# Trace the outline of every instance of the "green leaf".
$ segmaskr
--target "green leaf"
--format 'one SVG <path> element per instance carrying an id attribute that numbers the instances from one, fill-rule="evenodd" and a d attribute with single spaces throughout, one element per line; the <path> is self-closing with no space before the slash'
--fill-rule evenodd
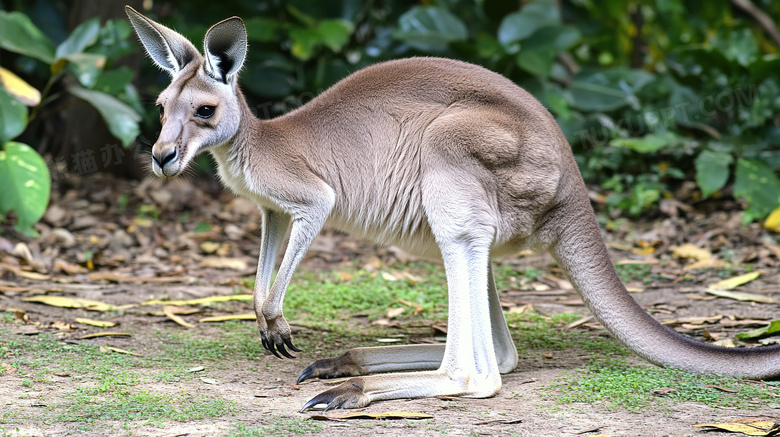
<path id="1" fill-rule="evenodd" d="M 245 24 L 247 31 L 247 37 L 249 41 L 266 42 L 274 41 L 281 26 L 279 22 L 275 20 L 257 17 L 253 17 L 245 20 Z"/>
<path id="2" fill-rule="evenodd" d="M 527 5 L 520 11 L 509 14 L 502 20 L 498 30 L 498 40 L 505 49 L 511 53 L 516 51 L 514 44 L 527 38 L 539 29 L 543 27 L 557 25 L 561 22 L 559 10 L 552 2 L 538 1 Z"/>
<path id="3" fill-rule="evenodd" d="M 641 137 L 625 138 L 612 139 L 608 145 L 630 149 L 640 153 L 654 153 L 667 147 L 676 142 L 677 136 L 669 132 L 666 132 L 662 134 L 649 134 Z"/>
<path id="4" fill-rule="evenodd" d="M 2 87 L 0 87 L 0 144 L 4 144 L 22 133 L 26 127 L 27 123 L 27 108 L 19 101 L 13 97 Z"/>
<path id="5" fill-rule="evenodd" d="M 313 29 L 295 27 L 290 30 L 289 35 L 292 41 L 291 53 L 297 58 L 303 60 L 308 60 L 314 55 L 315 51 L 320 44 L 320 38 L 318 32 Z"/>
<path id="6" fill-rule="evenodd" d="M 552 26 L 541 28 L 536 32 L 524 43 L 520 52 L 516 58 L 516 62 L 519 67 L 535 75 L 539 76 L 548 77 L 555 59 L 557 55 L 567 50 L 576 44 L 580 40 L 581 36 L 579 32 L 576 28 L 569 26 Z"/>
<path id="7" fill-rule="evenodd" d="M 54 47 L 50 40 L 34 25 L 26 15 L 20 12 L 10 12 L 0 11 L 0 48 L 37 59 L 50 65 L 54 60 Z"/>
<path id="8" fill-rule="evenodd" d="M 319 32 L 321 43 L 335 52 L 340 51 L 348 42 L 354 30 L 354 26 L 350 21 L 338 19 L 333 19 L 331 20 L 322 20 L 317 26 L 317 32 Z"/>
<path id="9" fill-rule="evenodd" d="M 398 28 L 393 35 L 397 39 L 402 41 L 414 48 L 425 51 L 443 49 L 452 42 L 465 40 L 468 36 L 467 26 L 455 15 L 443 8 L 435 7 L 416 6 L 405 13 L 399 18 Z"/>
<path id="10" fill-rule="evenodd" d="M 744 158 L 740 158 L 737 163 L 734 187 L 734 197 L 743 198 L 747 201 L 749 206 L 744 215 L 743 222 L 749 223 L 756 219 L 761 219 L 766 216 L 780 204 L 780 179 L 765 162 Z"/>
<path id="11" fill-rule="evenodd" d="M 82 53 L 88 47 L 96 42 L 100 31 L 100 23 L 99 18 L 95 17 L 82 23 L 73 30 L 66 40 L 65 40 L 56 48 L 55 58 L 59 59 L 72 54 Z"/>
<path id="12" fill-rule="evenodd" d="M 572 96 L 572 106 L 584 111 L 612 111 L 627 106 L 630 102 L 630 94 L 618 88 L 591 82 L 592 81 L 575 79 L 571 84 L 569 90 Z"/>
<path id="13" fill-rule="evenodd" d="M 86 101 L 96 108 L 105 121 L 110 132 L 121 141 L 125 147 L 129 146 L 140 133 L 139 127 L 139 123 L 141 119 L 140 115 L 129 106 L 112 96 L 99 91 L 89 90 L 75 86 L 68 89 L 73 95 Z"/>
<path id="14" fill-rule="evenodd" d="M 126 86 L 131 83 L 135 73 L 127 67 L 120 67 L 120 68 L 104 71 L 99 75 L 96 82 L 93 87 L 94 90 L 103 92 L 108 94 L 115 95 L 124 91 Z"/>
<path id="15" fill-rule="evenodd" d="M 736 338 L 742 340 L 753 339 L 757 339 L 766 337 L 777 334 L 780 334 L 780 320 L 774 320 L 767 326 L 749 331 L 742 333 L 736 334 Z"/>
<path id="16" fill-rule="evenodd" d="M 696 172 L 696 180 L 705 198 L 710 196 L 713 193 L 721 189 L 727 182 L 729 175 L 729 169 L 734 160 L 730 153 L 704 150 L 697 157 L 695 162 Z"/>
<path id="17" fill-rule="evenodd" d="M 0 186 L 4 187 L 0 195 L 0 214 L 5 214 L 9 211 L 14 211 L 18 217 L 15 227 L 19 232 L 29 236 L 38 235 L 31 226 L 42 217 L 48 204 L 51 186 L 51 182 L 47 165 L 41 156 L 34 150 L 25 144 L 13 142 L 7 142 L 0 154 Z"/>
<path id="18" fill-rule="evenodd" d="M 62 59 L 68 60 L 68 67 L 71 72 L 83 86 L 92 88 L 97 80 L 105 64 L 105 58 L 102 54 L 82 53 L 74 53 L 66 55 Z"/>

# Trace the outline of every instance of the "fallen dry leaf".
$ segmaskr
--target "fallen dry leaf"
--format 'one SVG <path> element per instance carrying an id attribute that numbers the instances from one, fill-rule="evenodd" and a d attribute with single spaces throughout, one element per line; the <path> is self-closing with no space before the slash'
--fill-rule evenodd
<path id="1" fill-rule="evenodd" d="M 9 364 L 5 363 L 0 363 L 0 371 L 1 369 L 3 373 L 7 373 L 9 374 L 14 373 L 18 370 L 15 367 Z"/>
<path id="2" fill-rule="evenodd" d="M 709 385 L 705 385 L 705 387 L 712 388 L 721 391 L 731 393 L 736 393 L 740 392 L 738 390 L 730 389 L 716 385 L 708 384 Z"/>
<path id="3" fill-rule="evenodd" d="M 238 258 L 218 257 L 211 256 L 202 258 L 200 265 L 202 267 L 206 267 L 222 269 L 242 270 L 246 270 L 248 267 L 247 263 L 244 259 Z"/>
<path id="4" fill-rule="evenodd" d="M 73 298 L 62 296 L 37 295 L 21 299 L 26 302 L 31 302 L 40 303 L 52 306 L 66 308 L 81 308 L 94 311 L 109 311 L 122 308 L 127 308 L 131 306 L 116 307 L 102 302 L 87 299 Z"/>
<path id="5" fill-rule="evenodd" d="M 151 300 L 143 302 L 141 305 L 171 305 L 178 306 L 197 305 L 211 303 L 231 301 L 248 301 L 252 300 L 252 295 L 248 294 L 238 294 L 236 295 L 232 295 L 214 296 L 202 298 L 187 300 L 166 301 L 158 300 Z"/>
<path id="6" fill-rule="evenodd" d="M 220 245 L 219 243 L 211 241 L 205 241 L 200 244 L 201 251 L 202 250 L 206 253 L 210 254 L 215 252 L 219 249 Z"/>
<path id="7" fill-rule="evenodd" d="M 708 258 L 706 259 L 700 260 L 690 264 L 684 266 L 683 270 L 688 271 L 688 270 L 709 269 L 721 268 L 725 265 L 723 261 L 712 258 Z"/>
<path id="8" fill-rule="evenodd" d="M 741 285 L 743 285 L 756 279 L 760 276 L 761 272 L 756 271 L 727 279 L 720 281 L 716 283 L 710 284 L 708 288 L 714 290 L 730 290 L 735 288 Z"/>
<path id="9" fill-rule="evenodd" d="M 222 322 L 236 320 L 256 320 L 256 314 L 236 314 L 232 315 L 218 316 L 204 318 L 199 320 L 200 323 L 217 322 Z"/>
<path id="10" fill-rule="evenodd" d="M 141 357 L 144 355 L 123 349 L 109 346 L 105 346 L 100 348 L 102 352 L 104 350 L 122 354 L 130 355 L 134 356 Z"/>
<path id="11" fill-rule="evenodd" d="M 199 379 L 203 382 L 207 384 L 214 385 L 218 384 L 218 382 L 216 379 L 207 377 L 200 377 Z"/>
<path id="12" fill-rule="evenodd" d="M 689 243 L 674 248 L 672 254 L 674 257 L 688 259 L 694 259 L 700 261 L 706 259 L 712 258 L 711 252 L 705 249 L 700 248 Z"/>
<path id="13" fill-rule="evenodd" d="M 99 332 L 85 335 L 76 338 L 80 340 L 89 339 L 103 337 L 131 337 L 131 333 L 117 332 Z"/>
<path id="14" fill-rule="evenodd" d="M 405 308 L 401 307 L 397 307 L 393 308 L 389 308 L 387 312 L 387 318 L 390 319 L 396 318 L 403 314 L 405 310 Z"/>
<path id="15" fill-rule="evenodd" d="M 721 290 L 707 289 L 706 293 L 719 297 L 731 299 L 741 301 L 748 301 L 760 303 L 776 303 L 777 300 L 769 296 L 743 292 L 738 292 Z"/>
<path id="16" fill-rule="evenodd" d="M 702 424 L 694 425 L 694 427 L 705 427 L 725 430 L 731 432 L 736 432 L 752 436 L 768 436 L 777 433 L 780 429 L 780 425 L 776 418 L 761 417 L 759 418 L 754 418 L 739 420 L 732 422 L 720 423 Z"/>
<path id="17" fill-rule="evenodd" d="M 100 327 L 105 328 L 112 327 L 117 325 L 117 323 L 108 321 L 102 321 L 83 318 L 75 318 L 75 322 L 92 326 Z"/>
<path id="18" fill-rule="evenodd" d="M 189 328 L 193 328 L 196 326 L 187 322 L 182 318 L 178 315 L 177 315 L 175 310 L 178 309 L 174 306 L 166 306 L 162 309 L 164 313 L 167 318 L 184 327 Z"/>

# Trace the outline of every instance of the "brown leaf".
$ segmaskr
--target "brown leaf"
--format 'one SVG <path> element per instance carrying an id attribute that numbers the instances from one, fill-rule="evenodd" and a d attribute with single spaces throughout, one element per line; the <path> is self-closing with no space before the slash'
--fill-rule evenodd
<path id="1" fill-rule="evenodd" d="M 404 313 L 405 309 L 406 308 L 400 307 L 396 307 L 398 308 L 389 308 L 387 313 L 387 317 L 390 319 L 396 318 L 400 316 Z"/>
<path id="2" fill-rule="evenodd" d="M 711 388 L 725 392 L 732 393 L 736 393 L 740 392 L 738 390 L 730 389 L 723 387 L 715 385 L 707 384 L 709 385 L 705 385 L 705 387 Z"/>
<path id="3" fill-rule="evenodd" d="M 164 314 L 167 318 L 184 327 L 189 328 L 193 328 L 196 326 L 187 322 L 182 318 L 175 313 L 177 308 L 174 306 L 169 306 L 165 305 L 163 309 Z"/>
<path id="4" fill-rule="evenodd" d="M 694 425 L 694 427 L 706 427 L 729 431 L 730 432 L 736 432 L 751 436 L 767 436 L 775 434 L 780 430 L 780 425 L 776 419 L 767 417 L 760 417 L 758 418 L 752 418 L 722 423 L 700 424 Z"/>
<path id="5" fill-rule="evenodd" d="M 672 388 L 663 387 L 661 388 L 653 389 L 651 394 L 662 396 L 668 395 L 666 394 L 677 392 L 677 390 Z"/>

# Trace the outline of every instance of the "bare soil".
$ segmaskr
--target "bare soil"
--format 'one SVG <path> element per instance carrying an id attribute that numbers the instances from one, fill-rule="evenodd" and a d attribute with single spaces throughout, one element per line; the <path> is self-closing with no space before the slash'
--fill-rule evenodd
<path id="1" fill-rule="evenodd" d="M 565 375 L 575 375 L 587 365 L 591 353 L 533 350 L 512 374 L 504 375 L 502 392 L 490 399 L 432 398 L 378 402 L 362 410 L 367 413 L 398 412 L 433 414 L 433 419 L 415 420 L 336 419 L 347 411 L 297 413 L 306 401 L 329 386 L 322 380 L 295 385 L 298 373 L 312 361 L 355 344 L 335 344 L 317 331 L 299 327 L 293 335 L 305 337 L 313 347 L 294 360 L 281 360 L 269 354 L 252 359 L 223 360 L 209 365 L 207 381 L 193 375 L 158 381 L 154 377 L 161 367 L 152 358 L 161 352 L 159 329 L 187 331 L 161 315 L 151 316 L 141 307 L 113 313 L 111 319 L 121 323 L 115 330 L 132 333 L 132 338 L 111 337 L 77 341 L 84 334 L 104 330 L 71 322 L 77 317 L 96 318 L 93 311 L 47 306 L 22 300 L 30 295 L 45 294 L 92 299 L 115 305 L 135 304 L 151 299 L 184 299 L 233 294 L 244 280 L 253 278 L 257 253 L 259 221 L 254 208 L 211 185 L 146 181 L 139 184 L 99 176 L 85 180 L 74 179 L 56 189 L 51 209 L 39 227 L 41 238 L 30 240 L 15 234 L 6 223 L 0 236 L 0 310 L 15 311 L 20 319 L 0 325 L 5 340 L 49 333 L 62 342 L 81 342 L 143 352 L 134 368 L 142 382 L 133 389 L 155 394 L 207 394 L 236 403 L 235 412 L 210 419 L 146 423 L 142 421 L 96 420 L 91 422 L 59 421 L 33 412 L 56 409 L 67 401 L 74 388 L 86 382 L 66 374 L 28 385 L 23 372 L 0 372 L 0 415 L 12 413 L 0 423 L 0 436 L 130 435 L 143 436 L 187 436 L 240 435 L 236 423 L 266 431 L 248 435 L 289 435 L 302 430 L 278 424 L 323 415 L 333 420 L 312 420 L 319 435 L 453 435 L 550 436 L 600 435 L 623 436 L 718 436 L 726 433 L 700 431 L 692 425 L 764 416 L 780 418 L 779 411 L 763 404 L 752 410 L 713 408 L 696 402 L 666 403 L 636 413 L 604 404 L 557 404 L 548 385 Z M 664 218 L 640 223 L 614 222 L 606 236 L 616 260 L 645 260 L 652 270 L 630 278 L 628 286 L 643 289 L 635 298 L 660 320 L 723 315 L 723 320 L 704 329 L 676 324 L 676 328 L 703 341 L 727 337 L 753 327 L 727 321 L 778 319 L 778 305 L 715 298 L 705 293 L 706 284 L 748 270 L 761 270 L 761 277 L 739 289 L 780 299 L 777 238 L 754 225 L 741 227 L 738 212 L 707 212 L 707 205 L 686 217 Z M 384 265 L 408 261 L 406 254 L 327 231 L 307 255 L 304 269 L 331 269 L 368 264 L 377 256 Z M 505 291 L 506 308 L 530 304 L 543 314 L 575 310 L 586 315 L 574 291 L 550 286 L 537 293 L 523 291 L 519 289 Z M 709 251 L 726 265 L 714 269 L 684 270 L 687 260 L 671 255 L 674 247 L 689 242 Z M 546 256 L 529 256 L 503 261 L 521 268 L 540 268 L 554 286 L 560 274 Z M 216 258 L 243 261 L 231 269 L 205 267 L 204 259 Z M 188 332 L 206 340 L 220 328 L 201 324 Z M 226 307 L 238 313 L 250 312 L 249 302 L 233 302 Z M 203 242 L 216 242 L 219 248 L 209 253 Z M 600 335 L 596 325 L 575 327 Z M 639 358 L 629 357 L 630 364 L 645 365 Z M 55 322 L 71 324 L 64 329 Z"/>

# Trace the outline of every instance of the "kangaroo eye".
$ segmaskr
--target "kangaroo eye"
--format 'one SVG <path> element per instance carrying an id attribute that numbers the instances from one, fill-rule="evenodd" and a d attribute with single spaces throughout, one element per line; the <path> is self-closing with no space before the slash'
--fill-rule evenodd
<path id="1" fill-rule="evenodd" d="M 159 110 L 160 117 L 163 117 L 164 115 L 164 109 L 163 105 L 159 104 L 161 105 L 157 105 Z"/>
<path id="2" fill-rule="evenodd" d="M 207 119 L 214 115 L 216 106 L 202 106 L 197 109 L 195 115 L 198 117 L 205 119 Z"/>

